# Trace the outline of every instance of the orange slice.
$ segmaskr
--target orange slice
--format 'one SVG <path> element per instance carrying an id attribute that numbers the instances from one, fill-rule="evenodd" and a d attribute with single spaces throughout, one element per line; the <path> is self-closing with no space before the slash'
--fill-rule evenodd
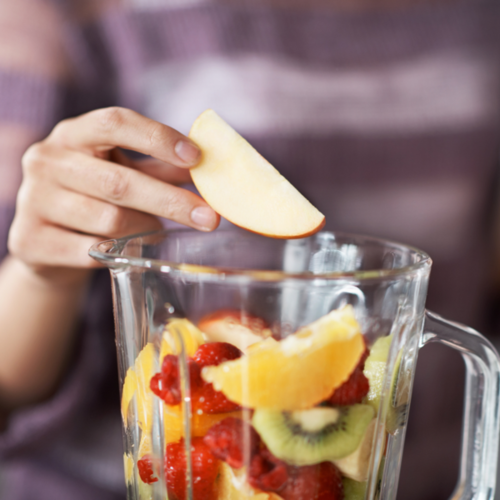
<path id="1" fill-rule="evenodd" d="M 152 425 L 152 419 L 154 399 L 154 395 L 149 386 L 151 378 L 156 371 L 156 357 L 154 347 L 152 343 L 148 343 L 140 352 L 135 361 L 134 367 L 129 368 L 126 375 L 122 390 L 121 410 L 124 423 L 127 426 L 128 409 L 133 397 L 136 396 L 137 406 L 137 413 L 136 417 L 141 428 L 145 432 L 149 432 Z"/>
<path id="2" fill-rule="evenodd" d="M 281 500 L 281 497 L 274 493 L 262 492 L 251 487 L 248 483 L 246 475 L 246 468 L 244 467 L 240 469 L 232 469 L 226 462 L 221 462 L 219 473 L 217 481 L 218 500 Z"/>
<path id="3" fill-rule="evenodd" d="M 167 443 L 178 442 L 184 436 L 183 413 L 180 405 L 172 406 L 164 405 L 164 430 L 165 440 Z M 228 417 L 232 417 L 241 418 L 242 414 L 240 411 L 227 413 L 215 414 L 200 414 L 196 411 L 194 411 L 191 418 L 191 433 L 193 437 L 200 437 L 205 435 L 212 426 Z"/>
<path id="4" fill-rule="evenodd" d="M 358 363 L 365 349 L 365 345 L 360 328 L 355 318 L 352 307 L 348 306 L 333 311 L 280 342 L 272 342 L 268 339 L 248 350 L 247 354 L 236 360 L 223 363 L 217 366 L 205 367 L 202 372 L 204 380 L 213 384 L 215 389 L 223 392 L 230 400 L 249 408 L 266 408 L 280 410 L 294 410 L 311 408 L 327 398 L 348 378 Z"/>
<path id="5" fill-rule="evenodd" d="M 160 363 L 165 355 L 170 354 L 179 355 L 181 352 L 181 341 L 184 345 L 185 351 L 187 356 L 193 356 L 200 345 L 205 343 L 202 332 L 187 319 L 173 319 L 166 324 L 163 336 L 160 355 Z"/>

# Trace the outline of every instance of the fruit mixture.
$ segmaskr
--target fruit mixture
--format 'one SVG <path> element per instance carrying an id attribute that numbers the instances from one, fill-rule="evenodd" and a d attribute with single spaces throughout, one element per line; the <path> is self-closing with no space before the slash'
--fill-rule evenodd
<path id="1" fill-rule="evenodd" d="M 140 478 L 138 488 L 142 500 L 152 498 L 152 485 L 164 474 L 169 500 L 185 500 L 187 468 L 181 384 L 181 370 L 189 374 L 190 403 L 192 500 L 351 500 L 364 498 L 376 418 L 391 337 L 382 337 L 369 350 L 350 306 L 332 312 L 280 341 L 275 340 L 264 321 L 232 311 L 219 311 L 204 318 L 197 327 L 185 319 L 175 319 L 167 324 L 160 349 L 161 370 L 154 370 L 156 355 L 153 343 L 145 346 L 126 375 L 122 393 L 122 415 L 126 426 L 132 399 L 136 403 L 134 417 L 140 428 L 141 437 L 136 466 Z M 165 444 L 164 471 L 152 453 L 151 437 L 153 408 L 160 404 L 162 400 Z M 132 482 L 134 474 L 134 459 L 125 454 L 126 481 Z M 188 362 L 180 366 L 180 336 L 181 335 Z"/>

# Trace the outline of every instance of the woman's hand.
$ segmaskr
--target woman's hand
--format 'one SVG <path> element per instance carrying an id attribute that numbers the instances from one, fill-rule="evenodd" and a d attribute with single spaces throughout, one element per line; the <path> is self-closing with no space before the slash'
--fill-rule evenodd
<path id="1" fill-rule="evenodd" d="M 0 331 L 0 412 L 42 400 L 53 392 L 68 366 L 85 287 L 90 271 L 99 264 L 88 256 L 89 247 L 99 240 L 161 228 L 157 215 L 202 230 L 213 230 L 218 225 L 219 217 L 199 196 L 175 186 L 190 180 L 189 168 L 197 163 L 200 152 L 186 137 L 171 128 L 126 109 L 111 108 L 94 111 L 79 117 L 61 122 L 46 139 L 30 147 L 23 158 L 24 178 L 18 195 L 16 215 L 9 235 L 10 256 L 0 265 L 0 317 L 2 324 Z M 149 155 L 155 159 L 135 162 L 126 157 L 117 147 L 133 150 Z"/>
<path id="2" fill-rule="evenodd" d="M 220 217 L 198 196 L 175 185 L 190 181 L 189 168 L 198 162 L 200 151 L 190 140 L 172 128 L 147 118 L 133 111 L 117 107 L 97 110 L 76 118 L 65 120 L 58 124 L 46 139 L 30 147 L 23 158 L 24 179 L 19 192 L 16 213 L 9 237 L 9 253 L 45 278 L 60 277 L 78 280 L 88 273 L 81 271 L 97 267 L 98 263 L 88 257 L 88 249 L 97 241 L 161 228 L 157 215 L 203 231 L 216 229 Z M 132 161 L 121 152 L 118 147 L 136 151 L 151 156 L 152 160 Z"/>

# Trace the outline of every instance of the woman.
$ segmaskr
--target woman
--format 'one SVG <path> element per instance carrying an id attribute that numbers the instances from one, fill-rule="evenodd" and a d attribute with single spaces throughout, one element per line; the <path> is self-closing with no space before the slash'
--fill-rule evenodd
<path id="1" fill-rule="evenodd" d="M 0 6 L 0 122 L 3 159 L 1 188 L 3 259 L 0 274 L 0 406 L 6 425 L 0 437 L 0 456 L 4 457 L 5 497 L 11 500 L 34 498 L 124 499 L 124 490 L 109 278 L 87 255 L 88 248 L 98 240 L 161 227 L 166 219 L 205 231 L 215 230 L 220 217 L 194 192 L 177 186 L 189 182 L 189 168 L 197 163 L 199 151 L 185 136 L 193 119 L 211 106 L 244 136 L 326 215 L 326 229 L 367 233 L 411 243 L 429 252 L 435 261 L 428 305 L 437 312 L 479 328 L 483 327 L 490 263 L 489 229 L 486 218 L 498 152 L 498 8 L 492 1 L 426 1 L 398 3 L 327 1 L 94 0 L 4 0 Z M 450 494 L 456 477 L 461 406 L 460 361 L 436 348 L 421 357 L 400 492 L 401 498 L 444 498 Z M 123 148 L 148 156 L 124 154 Z"/>

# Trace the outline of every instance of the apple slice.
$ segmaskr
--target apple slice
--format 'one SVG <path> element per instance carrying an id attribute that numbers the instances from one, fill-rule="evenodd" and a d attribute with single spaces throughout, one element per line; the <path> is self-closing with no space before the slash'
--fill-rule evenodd
<path id="1" fill-rule="evenodd" d="M 258 317 L 247 314 L 237 310 L 231 310 L 219 310 L 203 317 L 198 324 L 199 329 L 204 332 L 211 342 L 227 342 L 235 346 L 244 351 L 251 345 L 270 337 L 272 333 L 265 321 Z"/>
<path id="2" fill-rule="evenodd" d="M 244 139 L 212 110 L 208 109 L 196 119 L 188 136 L 201 148 L 202 158 L 199 164 L 190 171 L 194 183 L 203 198 L 214 210 L 234 224 L 256 233 L 276 238 L 300 238 L 313 234 L 322 228 L 326 218 L 265 159 Z"/>

